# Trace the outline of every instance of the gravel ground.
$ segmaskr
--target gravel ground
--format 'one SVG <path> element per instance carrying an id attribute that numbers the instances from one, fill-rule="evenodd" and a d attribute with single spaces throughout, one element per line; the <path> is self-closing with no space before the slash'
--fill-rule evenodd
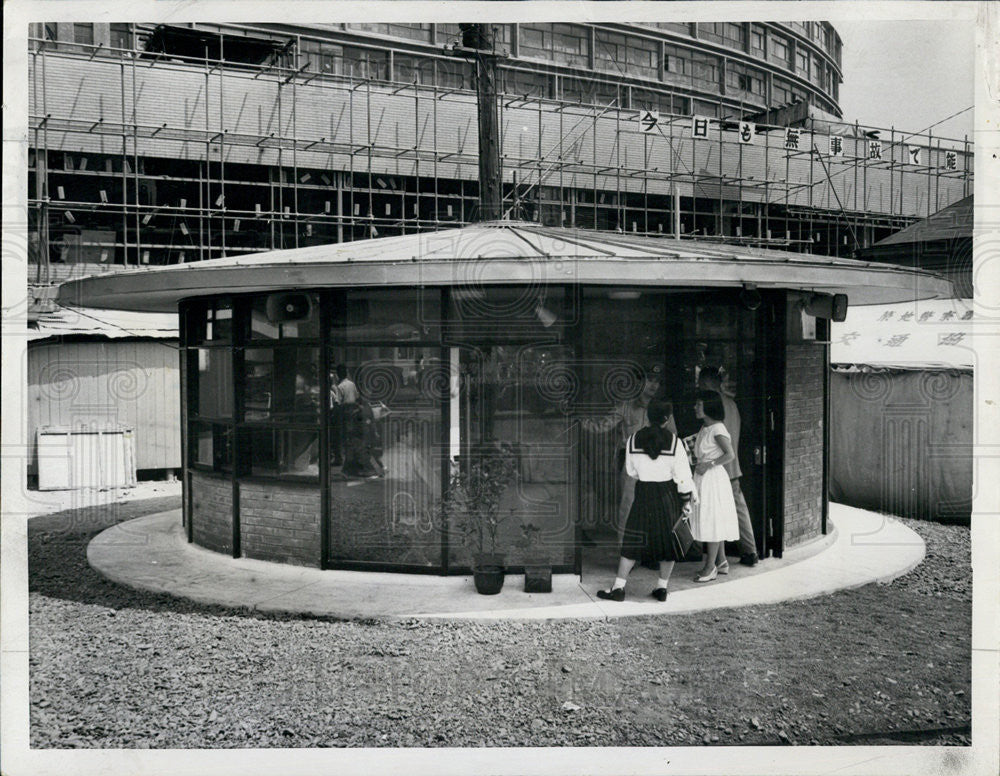
<path id="1" fill-rule="evenodd" d="M 970 724 L 971 574 L 969 528 L 904 520 L 928 542 L 927 560 L 915 570 L 889 585 L 874 585 L 813 600 L 686 616 L 627 618 L 611 621 L 496 622 L 348 621 L 267 615 L 195 604 L 122 588 L 102 578 L 85 564 L 86 541 L 109 524 L 179 506 L 179 498 L 169 497 L 35 518 L 29 521 L 31 746 L 36 747 L 255 747 L 616 746 L 826 744 L 969 744 Z"/>

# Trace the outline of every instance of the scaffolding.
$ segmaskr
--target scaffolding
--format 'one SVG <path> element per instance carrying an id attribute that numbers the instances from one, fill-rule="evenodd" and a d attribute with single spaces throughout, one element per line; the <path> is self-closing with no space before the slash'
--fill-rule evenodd
<path id="1" fill-rule="evenodd" d="M 360 69 L 368 77 L 317 72 L 301 57 L 299 41 L 257 66 L 228 62 L 220 40 L 217 58 L 168 56 L 140 49 L 77 45 L 65 52 L 32 39 L 29 181 L 36 283 L 55 282 L 71 271 L 104 271 L 452 227 L 472 221 L 478 197 L 475 95 L 470 89 L 392 80 L 393 70 L 374 78 L 370 64 Z M 660 112 L 651 131 L 642 131 L 640 89 L 619 83 L 612 100 L 594 105 L 527 94 L 500 94 L 505 212 L 549 224 L 780 247 L 845 256 L 972 193 L 971 142 L 895 130 L 810 120 L 798 128 L 759 123 L 750 142 L 740 142 L 741 116 L 709 119 L 704 138 L 693 137 L 695 116 Z"/>

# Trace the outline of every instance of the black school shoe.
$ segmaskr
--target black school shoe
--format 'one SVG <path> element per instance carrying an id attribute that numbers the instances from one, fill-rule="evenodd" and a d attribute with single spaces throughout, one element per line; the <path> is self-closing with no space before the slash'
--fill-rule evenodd
<path id="1" fill-rule="evenodd" d="M 668 594 L 667 588 L 656 588 L 649 594 L 658 601 L 662 602 L 666 601 Z"/>
<path id="2" fill-rule="evenodd" d="M 752 567 L 757 565 L 759 561 L 759 556 L 755 553 L 747 553 L 742 556 L 740 562 L 741 565 Z"/>
<path id="3" fill-rule="evenodd" d="M 625 592 L 624 588 L 617 588 L 609 590 L 597 590 L 597 597 L 603 600 L 610 600 L 619 602 L 623 602 L 625 598 Z"/>

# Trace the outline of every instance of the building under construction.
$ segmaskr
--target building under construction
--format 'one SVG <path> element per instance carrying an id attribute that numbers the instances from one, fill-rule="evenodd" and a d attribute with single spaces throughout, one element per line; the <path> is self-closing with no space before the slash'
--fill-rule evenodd
<path id="1" fill-rule="evenodd" d="M 479 195 L 474 72 L 458 24 L 32 24 L 30 67 L 29 201 L 31 282 L 45 285 L 71 276 L 445 228 L 477 221 Z M 846 257 L 971 193 L 973 162 L 969 141 L 842 122 L 839 104 L 840 38 L 827 22 L 707 24 L 496 24 L 490 44 L 499 56 L 499 129 L 504 213 L 546 225 L 751 244 Z"/>

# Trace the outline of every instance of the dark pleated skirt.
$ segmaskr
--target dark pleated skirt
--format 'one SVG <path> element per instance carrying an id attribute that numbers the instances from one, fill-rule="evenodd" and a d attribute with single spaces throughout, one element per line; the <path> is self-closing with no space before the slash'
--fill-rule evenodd
<path id="1" fill-rule="evenodd" d="M 677 557 L 672 546 L 672 528 L 680 514 L 680 501 L 674 481 L 660 482 L 650 482 L 638 481 L 635 486 L 635 496 L 627 519 L 621 551 L 623 557 L 643 563 L 665 561 L 680 561 L 684 558 Z"/>

